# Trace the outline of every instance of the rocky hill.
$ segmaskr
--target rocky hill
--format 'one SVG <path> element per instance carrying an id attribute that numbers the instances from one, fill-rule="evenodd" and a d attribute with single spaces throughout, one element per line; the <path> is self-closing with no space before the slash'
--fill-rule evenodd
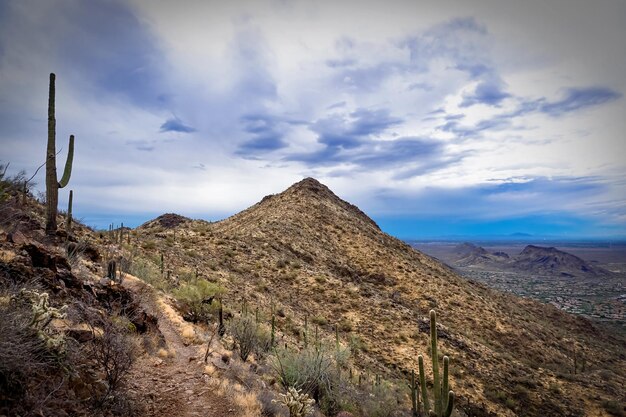
<path id="1" fill-rule="evenodd" d="M 508 254 L 501 252 L 491 253 L 479 246 L 469 243 L 463 243 L 456 246 L 453 251 L 453 262 L 454 266 L 466 267 L 469 266 L 488 266 L 506 263 L 509 259 Z"/>
<path id="2" fill-rule="evenodd" d="M 599 267 L 593 265 L 576 256 L 552 247 L 542 247 L 531 245 L 527 245 L 520 254 L 514 257 L 511 267 L 517 270 L 540 275 L 581 276 L 609 276 L 610 272 Z"/>
<path id="3" fill-rule="evenodd" d="M 483 414 L 542 416 L 607 415 L 603 403 L 624 401 L 623 385 L 626 380 L 625 343 L 585 319 L 562 312 L 551 306 L 496 291 L 461 277 L 444 265 L 386 234 L 358 208 L 342 200 L 315 179 L 307 178 L 279 194 L 270 196 L 246 210 L 220 222 L 190 221 L 171 228 L 138 229 L 134 232 L 132 247 L 141 249 L 134 256 L 157 261 L 161 253 L 172 280 L 184 275 L 193 274 L 221 284 L 228 290 L 223 302 L 236 311 L 244 300 L 263 311 L 278 310 L 277 325 L 283 339 L 292 343 L 300 343 L 305 319 L 319 327 L 321 334 L 331 338 L 337 325 L 340 339 L 348 343 L 358 339 L 360 371 L 381 374 L 385 379 L 401 378 L 417 368 L 417 355 L 428 355 L 427 313 L 436 307 L 440 318 L 441 350 L 451 357 L 452 386 L 475 416 Z"/>
<path id="4" fill-rule="evenodd" d="M 455 247 L 449 261 L 454 267 L 468 267 L 494 271 L 507 271 L 530 275 L 591 278 L 596 277 L 610 277 L 611 272 L 587 262 L 576 256 L 553 247 L 544 247 L 532 245 L 527 245 L 519 254 L 511 256 L 503 252 L 490 252 L 482 247 L 469 243 L 463 243 Z"/>

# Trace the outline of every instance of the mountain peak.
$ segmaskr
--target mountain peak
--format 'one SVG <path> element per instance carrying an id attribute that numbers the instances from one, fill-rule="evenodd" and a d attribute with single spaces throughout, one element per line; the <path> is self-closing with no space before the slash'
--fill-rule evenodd
<path id="1" fill-rule="evenodd" d="M 328 188 L 316 179 L 312 177 L 307 177 L 298 182 L 293 184 L 292 187 L 307 187 Z"/>
<path id="2" fill-rule="evenodd" d="M 559 253 L 565 253 L 561 251 L 554 247 L 544 247 L 533 245 L 527 245 L 520 254 L 542 253 L 548 253 L 552 254 Z"/>
<path id="3" fill-rule="evenodd" d="M 337 228 L 342 227 L 380 232 L 379 226 L 356 206 L 342 199 L 335 194 L 325 185 L 313 178 L 308 177 L 292 185 L 283 192 L 266 196 L 260 202 L 245 210 L 229 218 L 219 222 L 219 228 L 254 234 L 259 234 L 259 229 L 266 226 L 280 230 L 287 230 L 293 228 L 319 228 L 322 223 Z"/>
<path id="4" fill-rule="evenodd" d="M 150 220 L 138 227 L 142 228 L 157 227 L 162 227 L 166 229 L 171 229 L 176 227 L 191 220 L 191 219 L 175 213 L 166 213 L 161 215 L 154 219 Z"/>
<path id="5" fill-rule="evenodd" d="M 286 193 L 293 192 L 302 193 L 312 195 L 331 197 L 338 198 L 328 187 L 320 182 L 316 178 L 308 177 L 294 184 L 285 191 Z"/>

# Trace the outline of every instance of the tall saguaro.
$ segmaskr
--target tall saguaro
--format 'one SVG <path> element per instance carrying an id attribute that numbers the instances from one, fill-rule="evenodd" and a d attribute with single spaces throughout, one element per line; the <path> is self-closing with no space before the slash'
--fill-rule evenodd
<path id="1" fill-rule="evenodd" d="M 46 164 L 46 197 L 47 211 L 46 232 L 49 236 L 56 234 L 57 228 L 57 223 L 58 189 L 64 187 L 68 184 L 71 174 L 74 149 L 74 135 L 70 135 L 68 153 L 63 175 L 59 182 L 57 178 L 56 163 L 56 143 L 55 94 L 55 73 L 50 73 L 48 109 L 48 134 Z"/>

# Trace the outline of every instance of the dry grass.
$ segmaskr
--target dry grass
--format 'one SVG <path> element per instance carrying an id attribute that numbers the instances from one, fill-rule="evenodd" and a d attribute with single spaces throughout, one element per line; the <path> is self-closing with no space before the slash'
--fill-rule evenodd
<path id="1" fill-rule="evenodd" d="M 255 393 L 251 392 L 240 384 L 224 378 L 211 378 L 208 382 L 210 389 L 215 391 L 220 396 L 228 398 L 232 398 L 234 402 L 239 408 L 237 415 L 241 417 L 260 417 L 262 409 L 261 405 Z"/>

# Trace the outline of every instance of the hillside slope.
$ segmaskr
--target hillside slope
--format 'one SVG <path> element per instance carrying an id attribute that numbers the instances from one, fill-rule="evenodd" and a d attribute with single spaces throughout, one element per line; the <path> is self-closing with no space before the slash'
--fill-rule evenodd
<path id="1" fill-rule="evenodd" d="M 602 405 L 604 401 L 624 401 L 623 385 L 626 380 L 625 354 L 626 344 L 584 319 L 564 313 L 551 306 L 495 291 L 461 277 L 442 264 L 381 231 L 377 225 L 356 207 L 340 199 L 322 184 L 310 178 L 297 183 L 282 193 L 270 196 L 246 210 L 220 222 L 191 221 L 169 229 L 157 227 L 135 231 L 145 257 L 154 259 L 164 252 L 166 267 L 172 274 L 193 273 L 224 285 L 229 291 L 224 301 L 236 309 L 244 298 L 266 312 L 273 306 L 279 312 L 278 325 L 285 338 L 296 338 L 306 317 L 319 325 L 323 334 L 330 335 L 337 324 L 343 341 L 356 335 L 363 346 L 360 363 L 371 372 L 381 373 L 387 377 L 398 377 L 417 368 L 417 355 L 428 355 L 427 313 L 435 307 L 440 318 L 440 350 L 451 357 L 452 387 L 461 397 L 461 405 L 471 400 L 474 416 L 488 411 L 503 415 L 542 416 L 607 415 Z"/>

